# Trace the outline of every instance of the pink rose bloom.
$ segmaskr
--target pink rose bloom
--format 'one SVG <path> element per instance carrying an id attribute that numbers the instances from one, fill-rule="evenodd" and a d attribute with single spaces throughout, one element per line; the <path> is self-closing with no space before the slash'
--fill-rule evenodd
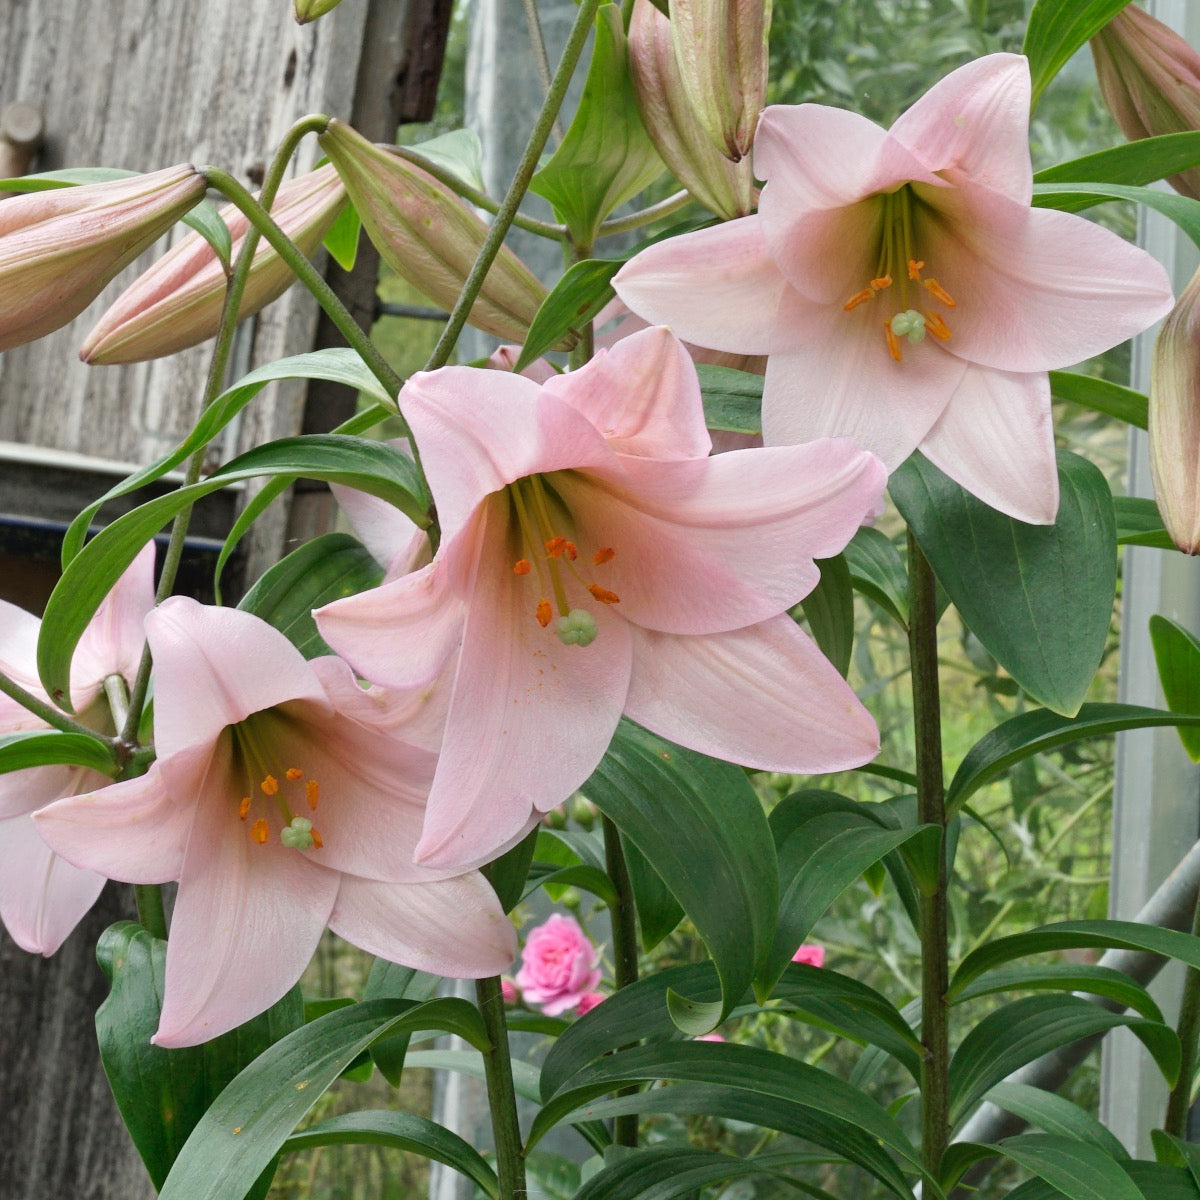
<path id="1" fill-rule="evenodd" d="M 823 967 L 825 958 L 825 948 L 817 944 L 802 944 L 792 957 L 792 962 L 808 965 L 819 968 Z"/>
<path id="2" fill-rule="evenodd" d="M 1163 267 L 1143 251 L 1081 216 L 1032 206 L 1033 188 L 1029 146 L 1030 74 L 1025 57 L 997 53 L 968 64 L 937 83 L 886 131 L 856 113 L 814 104 L 769 107 L 762 112 L 754 147 L 755 174 L 766 181 L 757 214 L 660 242 L 634 257 L 613 279 L 619 297 L 648 321 L 666 323 L 685 341 L 730 352 L 768 355 L 762 411 L 764 441 L 769 445 L 795 444 L 829 436 L 848 436 L 895 468 L 916 449 L 978 498 L 1017 519 L 1045 525 L 1056 517 L 1058 492 L 1047 372 L 1091 357 L 1145 329 L 1171 307 L 1171 291 Z"/>
<path id="3" fill-rule="evenodd" d="M 543 924 L 530 931 L 522 956 L 522 965 L 516 976 L 516 981 L 528 1003 L 539 1005 L 547 1016 L 558 1015 L 582 1003 L 587 994 L 593 992 L 601 979 L 601 973 L 595 966 L 596 950 L 579 925 L 572 917 L 554 914 Z"/>
<path id="4" fill-rule="evenodd" d="M 593 991 L 585 993 L 580 997 L 576 1006 L 576 1011 L 579 1016 L 584 1016 L 602 1002 L 605 998 L 604 994 L 596 991 Z"/>

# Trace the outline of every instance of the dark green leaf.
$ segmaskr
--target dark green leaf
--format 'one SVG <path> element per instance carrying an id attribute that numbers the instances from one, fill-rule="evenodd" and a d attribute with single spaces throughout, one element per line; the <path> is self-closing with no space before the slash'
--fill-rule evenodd
<path id="1" fill-rule="evenodd" d="M 0 774 L 44 765 L 57 764 L 84 767 L 112 777 L 117 776 L 119 770 L 112 748 L 103 741 L 81 734 L 51 730 L 30 730 L 0 736 Z"/>
<path id="2" fill-rule="evenodd" d="M 271 1045 L 303 1024 L 304 1016 L 299 990 L 294 988 L 269 1010 L 242 1026 L 200 1046 L 169 1050 L 151 1044 L 150 1039 L 159 1023 L 167 945 L 133 922 L 120 922 L 104 932 L 97 946 L 97 957 L 110 982 L 110 993 L 96 1012 L 96 1030 L 102 1062 L 123 1119 L 155 1185 L 159 1189 L 195 1125 L 230 1080 Z M 267 1155 L 253 1174 L 248 1175 L 239 1199 L 268 1165 L 273 1155 Z M 264 1184 L 254 1195 L 265 1194 Z"/>
<path id="3" fill-rule="evenodd" d="M 617 903 L 616 893 L 607 874 L 592 867 L 578 864 L 561 867 L 535 861 L 531 866 L 520 900 L 524 900 L 541 888 L 551 889 L 573 887 L 587 891 L 609 905 Z M 557 891 L 550 890 L 551 900 L 557 900 Z"/>
<path id="4" fill-rule="evenodd" d="M 496 1174 L 478 1152 L 458 1135 L 426 1118 L 408 1113 L 386 1110 L 352 1112 L 329 1118 L 287 1138 L 282 1147 L 284 1154 L 332 1144 L 370 1144 L 415 1153 L 449 1166 L 463 1174 L 492 1198 L 498 1197 L 499 1189 Z"/>
<path id="5" fill-rule="evenodd" d="M 573 264 L 541 303 L 532 323 L 514 370 L 522 371 L 549 349 L 555 348 L 568 336 L 577 337 L 581 329 L 598 314 L 614 295 L 610 280 L 623 264 L 623 260 L 590 259 Z"/>
<path id="6" fill-rule="evenodd" d="M 891 539 L 878 530 L 865 525 L 857 531 L 843 553 L 849 567 L 854 586 L 896 619 L 902 627 L 907 627 L 908 613 L 907 588 L 908 582 L 905 564 Z"/>
<path id="7" fill-rule="evenodd" d="M 1063 1137 L 1095 1146 L 1115 1161 L 1129 1161 L 1130 1157 L 1121 1142 L 1093 1115 L 1061 1096 L 1038 1088 L 1012 1082 L 1001 1082 L 991 1089 L 986 1098 L 991 1103 L 1013 1114 L 1044 1133 Z"/>
<path id="8" fill-rule="evenodd" d="M 1125 6 L 1128 0 L 1037 0 L 1029 16 L 1022 52 L 1029 58 L 1033 87 L 1034 104 L 1047 85 L 1075 52 L 1081 47 Z"/>
<path id="9" fill-rule="evenodd" d="M 977 742 L 962 760 L 947 790 L 945 803 L 953 811 L 959 809 L 972 794 L 1022 760 L 1084 738 L 1109 735 L 1123 730 L 1164 726 L 1200 726 L 1200 716 L 1190 716 L 1142 706 L 1111 703 L 1090 703 L 1082 706 L 1075 717 L 1066 717 L 1044 710 L 1033 710 L 1008 719 Z"/>
<path id="10" fill-rule="evenodd" d="M 642 124 L 627 61 L 624 29 L 619 6 L 607 3 L 597 10 L 592 58 L 578 107 L 567 133 L 549 161 L 534 176 L 529 189 L 549 200 L 559 218 L 567 225 L 577 245 L 591 247 L 604 218 L 655 180 L 666 169 Z"/>
<path id="11" fill-rule="evenodd" d="M 1126 1173 L 1141 1189 L 1143 1196 L 1158 1200 L 1200 1200 L 1200 1191 L 1186 1170 L 1151 1162 L 1135 1161 L 1121 1164 Z M 1006 1200 L 1061 1200 L 1063 1193 L 1042 1180 L 1036 1178 L 1026 1182 L 1008 1194 Z"/>
<path id="12" fill-rule="evenodd" d="M 489 1044 L 478 1010 L 463 1000 L 446 998 L 415 1005 L 407 1001 L 371 1000 L 328 1014 L 283 1038 L 244 1069 L 222 1092 L 195 1127 L 161 1190 L 161 1200 L 242 1200 L 246 1190 L 278 1152 L 303 1115 L 350 1063 L 380 1038 L 404 1032 L 435 1030 L 459 1034 L 478 1048 Z"/>
<path id="13" fill-rule="evenodd" d="M 439 977 L 381 959 L 376 958 L 371 967 L 363 992 L 363 1000 L 388 999 L 403 999 L 421 1003 L 433 997 L 440 982 Z M 395 1087 L 399 1087 L 411 1034 L 405 1032 L 375 1041 L 370 1048 L 370 1057 L 385 1079 Z"/>
<path id="14" fill-rule="evenodd" d="M 761 432 L 761 406 L 764 380 L 762 375 L 717 365 L 696 364 L 702 394 L 706 426 L 710 429 L 746 434 L 757 434 Z"/>
<path id="15" fill-rule="evenodd" d="M 1200 643 L 1195 636 L 1178 624 L 1156 613 L 1149 618 L 1149 629 L 1160 681 L 1167 704 L 1171 711 L 1189 714 L 1200 713 Z M 1177 731 L 1184 748 L 1193 762 L 1200 762 L 1200 728 L 1180 726 Z"/>
<path id="16" fill-rule="evenodd" d="M 1149 498 L 1118 496 L 1114 498 L 1114 510 L 1119 544 L 1139 545 L 1166 550 L 1175 550 L 1175 544 L 1165 529 L 1161 515 L 1154 500 Z"/>
<path id="17" fill-rule="evenodd" d="M 811 1161 L 811 1155 L 792 1152 L 761 1154 L 746 1159 L 688 1147 L 651 1147 L 608 1164 L 585 1182 L 575 1195 L 575 1200 L 672 1200 L 676 1197 L 698 1195 L 702 1188 L 731 1180 L 767 1174 L 785 1173 L 788 1168 Z M 806 1195 L 823 1195 L 818 1191 L 802 1188 Z M 788 1183 L 796 1184 L 790 1175 Z"/>
<path id="18" fill-rule="evenodd" d="M 1144 138 L 1044 169 L 1034 174 L 1035 183 L 1072 182 L 1077 183 L 1093 181 L 1117 184 L 1144 185 L 1165 178 L 1200 164 L 1200 132 L 1188 131 Z M 1087 198 L 1081 198 L 1080 203 L 1069 211 L 1088 206 Z"/>
<path id="19" fill-rule="evenodd" d="M 538 837 L 538 831 L 534 829 L 513 847 L 487 865 L 484 872 L 500 900 L 505 912 L 511 911 L 522 897 Z"/>
<path id="20" fill-rule="evenodd" d="M 997 1147 L 1004 1155 L 1048 1182 L 1070 1200 L 1147 1200 L 1142 1191 L 1116 1161 L 1104 1151 L 1089 1143 L 1043 1134 L 1029 1134 L 1005 1140 Z M 1153 1200 L 1160 1200 L 1156 1193 Z"/>
<path id="21" fill-rule="evenodd" d="M 319 634 L 311 614 L 314 608 L 378 585 L 384 572 L 358 540 L 345 533 L 324 534 L 303 545 L 270 568 L 244 596 L 238 607 L 263 619 L 280 631 L 309 659 L 332 653 Z"/>
<path id="22" fill-rule="evenodd" d="M 821 573 L 818 585 L 799 603 L 814 639 L 822 652 L 845 679 L 847 675 L 853 651 L 854 625 L 854 607 L 851 574 L 845 558 L 840 554 L 833 558 L 817 561 Z"/>
<path id="23" fill-rule="evenodd" d="M 1127 1027 L 1145 1043 L 1169 1082 L 1178 1074 L 1180 1051 L 1177 1035 L 1168 1026 L 1141 1018 L 1119 1015 L 1073 995 L 1042 995 L 1022 998 L 990 1013 L 966 1035 L 952 1057 L 949 1074 L 949 1105 L 951 1122 L 957 1122 L 995 1085 L 1018 1069 L 1060 1046 L 1119 1027 Z"/>
<path id="24" fill-rule="evenodd" d="M 1074 372 L 1054 371 L 1049 373 L 1052 396 L 1057 399 L 1072 402 L 1142 429 L 1148 428 L 1148 399 L 1144 394 L 1112 382 Z"/>
<path id="25" fill-rule="evenodd" d="M 683 1030 L 693 1034 L 706 1032 L 722 1020 L 751 983 L 771 944 L 778 901 L 778 883 L 773 844 L 760 801 L 741 769 L 676 746 L 623 719 L 606 755 L 583 790 L 641 851 L 691 919 L 713 959 L 722 982 L 722 1000 L 715 1010 L 677 1013 Z M 669 1005 L 681 998 L 668 996 Z"/>
<path id="26" fill-rule="evenodd" d="M 1090 182 L 1077 184 L 1063 183 L 1034 184 L 1033 206 L 1061 209 L 1069 211 L 1080 207 L 1080 199 L 1086 199 L 1090 205 L 1111 200 L 1125 200 L 1142 204 L 1161 213 L 1174 223 L 1195 243 L 1200 247 L 1200 201 L 1176 193 L 1152 188 Z M 1053 4 L 1059 0 L 1041 0 Z"/>
<path id="27" fill-rule="evenodd" d="M 642 947 L 648 953 L 676 928 L 684 915 L 682 908 L 662 879 L 635 844 L 626 838 L 622 838 L 625 859 L 633 892 Z M 610 904 L 616 900 L 615 894 Z"/>
<path id="28" fill-rule="evenodd" d="M 1054 526 L 1036 526 L 1017 521 L 987 506 L 916 454 L 891 476 L 890 492 L 965 623 L 999 662 L 1032 697 L 1058 713 L 1077 713 L 1104 652 L 1116 585 L 1116 539 L 1111 494 L 1100 470 L 1073 454 L 1059 452 L 1060 506 Z"/>
<path id="29" fill-rule="evenodd" d="M 1162 1012 L 1146 990 L 1122 971 L 1091 964 L 1057 963 L 1004 968 L 988 972 L 975 980 L 956 995 L 954 1003 L 959 1003 L 982 995 L 1021 990 L 1046 990 L 1084 992 L 1114 1000 L 1122 1008 L 1130 1008 L 1149 1019 L 1160 1022 L 1165 1021 Z"/>

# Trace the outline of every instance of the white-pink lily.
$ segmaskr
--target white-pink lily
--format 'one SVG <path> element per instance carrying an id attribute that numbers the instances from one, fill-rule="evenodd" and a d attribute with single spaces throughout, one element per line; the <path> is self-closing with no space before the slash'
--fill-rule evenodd
<path id="1" fill-rule="evenodd" d="M 307 662 L 282 635 L 248 612 L 205 607 L 178 596 L 163 603 L 144 622 L 155 661 L 155 738 L 158 757 L 145 776 L 51 805 L 36 816 L 39 832 L 64 857 L 116 879 L 139 883 L 180 881 L 167 950 L 164 998 L 156 1044 L 179 1047 L 206 1041 L 263 1011 L 297 981 L 326 926 L 371 953 L 438 974 L 472 977 L 498 974 L 516 955 L 515 932 L 483 877 L 414 867 L 412 854 L 421 826 L 434 757 L 369 724 L 373 707 L 344 663 L 332 657 Z"/>
<path id="2" fill-rule="evenodd" d="M 368 678 L 390 687 L 424 686 L 448 671 L 453 678 L 445 731 L 417 861 L 460 866 L 487 861 L 582 784 L 603 756 L 621 713 L 687 747 L 764 769 L 811 773 L 857 766 L 877 753 L 878 731 L 854 694 L 785 611 L 816 585 L 814 559 L 838 553 L 879 497 L 885 474 L 878 460 L 844 440 L 710 456 L 696 373 L 681 342 L 658 327 L 631 335 L 578 371 L 538 384 L 516 375 L 459 367 L 413 376 L 401 395 L 441 516 L 443 541 L 431 565 L 316 612 L 324 639 Z"/>
<path id="3" fill-rule="evenodd" d="M 754 147 L 755 174 L 766 181 L 758 214 L 659 243 L 632 259 L 613 280 L 619 296 L 645 319 L 669 323 L 687 341 L 724 350 L 768 355 L 763 406 L 763 437 L 770 446 L 832 435 L 851 436 L 895 468 L 916 448 L 985 503 L 1033 524 L 1053 521 L 1058 499 L 1047 372 L 1095 355 L 1147 327 L 1171 307 L 1167 274 L 1151 256 L 1080 216 L 1031 207 L 1032 179 L 1028 142 L 1030 80 L 1026 59 L 996 53 L 947 75 L 886 131 L 857 114 L 819 105 L 773 106 L 762 112 Z"/>
<path id="4" fill-rule="evenodd" d="M 105 883 L 105 875 L 73 865 L 55 853 L 36 833 L 31 814 L 49 803 L 80 792 L 91 792 L 113 783 L 107 776 L 81 766 L 46 765 L 0 775 L 0 918 L 17 945 L 30 952 L 53 955 L 94 903 Z M 70 699 L 78 720 L 99 732 L 114 732 L 109 706 L 102 692 L 106 678 L 116 675 L 129 684 L 136 674 L 144 643 L 143 620 L 154 604 L 154 546 L 147 546 L 135 560 L 102 603 L 81 638 L 72 665 Z M 0 601 L 0 670 L 40 700 L 48 700 L 38 681 L 36 651 L 41 621 L 14 605 Z M 42 720 L 5 695 L 0 695 L 0 734 L 49 728 Z"/>

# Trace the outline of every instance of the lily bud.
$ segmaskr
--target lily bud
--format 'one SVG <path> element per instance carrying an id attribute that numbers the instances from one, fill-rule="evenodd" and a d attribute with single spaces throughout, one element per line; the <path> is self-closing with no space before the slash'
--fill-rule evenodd
<path id="1" fill-rule="evenodd" d="M 682 83 L 698 119 L 720 151 L 735 163 L 749 154 L 765 97 L 768 67 L 768 36 L 771 18 L 771 0 L 671 0 L 669 24 Z"/>
<path id="2" fill-rule="evenodd" d="M 338 171 L 374 245 L 388 265 L 437 304 L 452 308 L 489 229 L 450 188 L 402 157 L 368 141 L 346 124 L 334 119 L 318 140 Z M 505 340 L 522 342 L 547 291 L 511 251 L 502 247 L 472 308 L 470 323 Z"/>
<path id="3" fill-rule="evenodd" d="M 1149 398 L 1149 445 L 1155 496 L 1166 528 L 1175 544 L 1187 554 L 1200 553 L 1200 271 L 1196 272 L 1165 319 L 1154 350 Z"/>
<path id="4" fill-rule="evenodd" d="M 696 111 L 683 85 L 672 41 L 671 23 L 650 0 L 636 0 L 628 33 L 629 63 L 643 123 L 659 154 L 686 189 L 705 206 L 727 220 L 753 212 L 753 173 L 748 155 L 732 162 L 718 147 L 697 118 Z"/>
<path id="5" fill-rule="evenodd" d="M 207 181 L 190 165 L 184 164 L 150 174 L 21 195 L 0 203 L 0 352 L 41 337 L 70 322 L 98 295 L 110 280 L 203 198 Z"/>
<path id="6" fill-rule="evenodd" d="M 324 15 L 336 7 L 342 0 L 294 0 L 294 13 L 297 24 L 303 25 Z"/>
<path id="7" fill-rule="evenodd" d="M 142 274 L 104 314 L 79 351 L 85 362 L 104 365 L 142 361 L 171 355 L 209 339 L 217 334 L 225 297 L 228 276 L 209 243 L 199 233 L 190 233 Z M 346 202 L 346 192 L 334 168 L 329 165 L 283 183 L 270 210 L 273 219 L 306 256 L 312 256 Z M 289 267 L 266 242 L 261 239 L 254 255 L 238 315 L 240 319 L 253 315 L 284 292 L 295 279 Z M 234 259 L 240 253 L 250 221 L 231 204 L 222 208 L 221 215 L 230 229 Z"/>
<path id="8" fill-rule="evenodd" d="M 1121 11 L 1090 41 L 1102 96 L 1125 136 L 1131 140 L 1171 133 L 1200 129 L 1200 55 L 1180 35 L 1133 4 Z M 1193 168 L 1172 177 L 1169 181 L 1178 192 L 1200 200 L 1200 168 Z"/>

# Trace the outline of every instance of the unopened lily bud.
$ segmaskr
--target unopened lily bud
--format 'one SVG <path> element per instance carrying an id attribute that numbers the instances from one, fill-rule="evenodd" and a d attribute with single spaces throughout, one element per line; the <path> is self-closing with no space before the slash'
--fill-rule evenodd
<path id="1" fill-rule="evenodd" d="M 453 306 L 488 232 L 487 227 L 450 188 L 402 157 L 368 141 L 346 124 L 334 119 L 318 140 L 339 172 L 369 236 L 387 265 L 433 301 L 449 309 Z M 512 252 L 502 247 L 472 308 L 470 323 L 505 340 L 522 342 L 547 291 Z"/>
<path id="2" fill-rule="evenodd" d="M 227 275 L 210 244 L 199 233 L 191 233 L 155 262 L 106 311 L 81 348 L 80 355 L 86 362 L 104 365 L 142 361 L 171 355 L 216 336 L 225 299 Z M 270 210 L 273 219 L 306 256 L 312 256 L 346 202 L 346 192 L 334 168 L 329 165 L 283 183 Z M 239 310 L 239 319 L 253 315 L 284 292 L 295 279 L 289 267 L 264 240 L 259 240 Z M 232 204 L 222 208 L 221 215 L 230 229 L 234 259 L 240 250 L 250 222 Z"/>
<path id="3" fill-rule="evenodd" d="M 672 41 L 671 23 L 650 0 L 636 0 L 628 33 L 629 62 L 643 124 L 663 160 L 688 191 L 705 206 L 727 220 L 752 213 L 754 204 L 753 173 L 748 155 L 735 162 L 728 158 L 701 124 L 681 79 Z"/>
<path id="4" fill-rule="evenodd" d="M 0 352 L 36 339 L 68 323 L 83 310 L 118 273 L 203 198 L 207 180 L 188 163 L 150 174 L 27 194 L 0 203 Z"/>
<path id="5" fill-rule="evenodd" d="M 1132 4 L 1117 14 L 1091 41 L 1100 90 L 1107 105 L 1125 136 L 1131 140 L 1159 135 L 1200 129 L 1200 55 L 1176 32 Z M 1168 180 L 1178 192 L 1200 200 L 1200 168 L 1193 168 Z"/>
<path id="6" fill-rule="evenodd" d="M 697 118 L 721 152 L 735 162 L 749 154 L 765 97 L 768 67 L 768 36 L 771 18 L 771 0 L 671 0 L 669 24 L 682 84 L 694 107 Z"/>
<path id="7" fill-rule="evenodd" d="M 1175 544 L 1187 554 L 1200 553 L 1200 272 L 1196 272 L 1165 319 L 1154 350 L 1149 399 L 1149 445 L 1155 496 L 1166 528 Z"/>
<path id="8" fill-rule="evenodd" d="M 294 0 L 294 7 L 295 19 L 298 24 L 302 25 L 317 19 L 336 7 L 342 0 Z"/>

